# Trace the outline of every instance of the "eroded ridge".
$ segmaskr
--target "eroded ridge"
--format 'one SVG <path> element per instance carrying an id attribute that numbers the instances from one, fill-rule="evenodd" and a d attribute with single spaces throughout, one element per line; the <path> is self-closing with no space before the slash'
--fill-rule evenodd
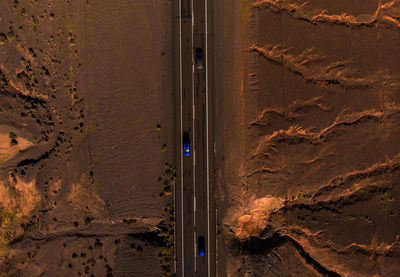
<path id="1" fill-rule="evenodd" d="M 281 107 L 271 107 L 265 108 L 257 114 L 256 118 L 249 123 L 251 127 L 252 126 L 261 128 L 266 127 L 271 125 L 274 120 L 279 118 L 284 120 L 288 122 L 291 122 L 305 115 L 305 113 L 312 111 L 317 110 L 324 112 L 329 112 L 332 110 L 332 106 L 327 104 L 325 99 L 321 96 L 316 96 L 306 100 L 300 100 L 298 99 L 292 102 L 285 110 Z"/>
<path id="2" fill-rule="evenodd" d="M 300 252 L 303 261 L 325 276 L 361 276 L 368 272 L 379 272 L 380 269 L 374 267 L 367 263 L 359 268 L 354 268 L 353 263 L 360 259 L 366 262 L 373 257 L 381 257 L 389 260 L 400 255 L 400 238 L 392 234 L 386 237 L 368 233 L 375 227 L 370 223 L 382 221 L 382 213 L 393 214 L 394 204 L 392 196 L 396 193 L 397 187 L 391 180 L 391 176 L 399 173 L 400 165 L 400 158 L 398 154 L 386 161 L 373 164 L 363 169 L 355 170 L 336 176 L 325 184 L 321 184 L 319 189 L 305 193 L 302 191 L 294 192 L 285 199 L 274 195 L 267 195 L 259 198 L 254 195 L 248 197 L 249 201 L 233 211 L 226 222 L 245 251 L 252 255 L 272 255 L 289 241 L 297 245 L 295 249 Z M 272 247 L 252 245 L 251 241 L 256 240 L 269 241 L 273 243 L 278 238 L 287 237 Z M 343 223 L 352 228 L 345 230 L 345 237 L 336 236 Z M 364 228 L 365 233 L 368 238 L 358 237 L 357 228 Z M 363 209 L 367 204 L 374 205 L 378 213 Z M 386 204 L 388 200 L 389 209 Z"/>
<path id="3" fill-rule="evenodd" d="M 370 62 L 371 52 L 362 50 L 366 41 L 376 43 L 375 32 L 391 34 L 399 28 L 400 9 L 398 1 L 375 1 L 376 5 L 366 14 L 358 15 L 343 11 L 334 11 L 324 7 L 321 1 L 270 0 L 260 1 L 249 1 L 252 11 L 246 24 L 250 31 L 247 47 L 246 84 L 241 91 L 251 92 L 242 95 L 242 123 L 244 127 L 242 160 L 238 172 L 239 178 L 228 180 L 229 192 L 223 194 L 229 206 L 222 222 L 231 259 L 227 259 L 230 273 L 257 276 L 396 276 L 398 271 L 398 259 L 400 255 L 399 218 L 398 213 L 399 207 L 400 154 L 396 146 L 399 141 L 400 108 L 395 92 L 400 84 L 397 68 L 392 67 L 391 51 L 377 53 L 382 59 L 379 65 Z M 339 44 L 346 45 L 347 34 L 365 36 L 365 40 L 357 40 L 351 43 L 360 50 L 354 54 L 348 49 L 337 49 L 326 40 L 304 46 L 304 34 L 323 29 L 327 36 L 334 36 Z M 387 36 L 385 47 L 393 49 L 398 45 Z M 287 35 L 291 41 L 289 45 L 275 43 L 283 40 Z M 270 44 L 259 41 L 271 37 Z M 270 28 L 285 23 L 281 29 Z M 346 5 L 352 9 L 357 8 L 350 4 Z M 340 5 L 331 3 L 337 9 Z"/>
<path id="4" fill-rule="evenodd" d="M 305 143 L 315 145 L 328 141 L 342 133 L 345 128 L 350 128 L 359 124 L 371 122 L 379 123 L 385 119 L 399 113 L 399 109 L 393 108 L 392 110 L 388 110 L 383 112 L 378 110 L 368 110 L 360 112 L 353 112 L 351 113 L 341 112 L 331 124 L 324 128 L 316 132 L 313 127 L 304 128 L 303 126 L 293 125 L 285 130 L 282 129 L 273 131 L 273 132 L 265 136 L 261 141 L 255 152 L 250 155 L 250 159 L 258 155 L 264 153 L 266 154 L 269 151 L 264 151 L 267 146 L 276 146 L 281 143 L 294 144 L 300 144 Z M 257 117 L 257 119 L 251 122 L 250 125 L 262 126 L 264 118 L 269 111 L 265 108 Z"/>
<path id="5" fill-rule="evenodd" d="M 338 85 L 346 89 L 380 87 L 396 87 L 399 83 L 398 78 L 395 78 L 386 72 L 377 72 L 370 75 L 360 76 L 356 69 L 352 65 L 352 60 L 346 60 L 329 63 L 323 62 L 327 57 L 314 47 L 308 48 L 299 54 L 294 54 L 291 48 L 283 48 L 280 44 L 264 47 L 254 44 L 248 50 L 259 54 L 271 62 L 283 66 L 290 71 L 301 76 L 305 81 L 314 83 L 320 86 L 325 87 L 332 85 Z"/>
<path id="6" fill-rule="evenodd" d="M 273 255 L 281 255 L 283 249 L 292 248 L 303 265 L 323 276 L 362 276 L 370 272 L 392 272 L 379 269 L 377 259 L 383 259 L 388 262 L 400 254 L 400 239 L 392 232 L 384 236 L 374 234 L 374 224 L 395 216 L 396 203 L 393 198 L 398 192 L 398 187 L 392 179 L 400 173 L 400 154 L 396 153 L 389 157 L 377 157 L 363 166 L 352 166 L 338 165 L 336 161 L 339 155 L 343 155 L 343 161 L 347 159 L 346 153 L 342 153 L 337 143 L 344 140 L 343 136 L 364 136 L 358 130 L 381 130 L 385 122 L 394 120 L 391 124 L 398 120 L 400 110 L 398 106 L 392 105 L 385 110 L 371 109 L 358 112 L 342 110 L 330 124 L 317 128 L 294 125 L 284 130 L 277 130 L 263 137 L 255 152 L 248 156 L 242 181 L 250 188 L 259 187 L 245 192 L 247 202 L 242 202 L 229 212 L 225 222 L 248 255 L 248 259 L 259 259 L 262 255 L 279 273 L 283 270 L 281 261 L 274 264 Z M 280 107 L 266 108 L 257 115 L 255 120 L 250 122 L 250 127 L 268 131 L 268 122 L 273 117 L 294 123 L 308 111 L 332 112 L 332 106 L 326 104 L 323 97 L 313 97 L 305 100 L 297 100 L 290 104 L 285 111 Z M 274 247 L 256 247 L 252 244 L 253 240 L 269 241 Z M 366 235 L 359 238 L 357 228 L 362 228 Z M 354 264 L 362 260 L 366 264 L 355 269 Z M 370 205 L 374 205 L 374 210 L 365 209 Z M 320 179 L 319 172 L 324 172 L 324 178 Z M 344 232 L 341 226 L 348 226 Z M 379 139 L 382 134 L 376 133 Z M 290 159 L 285 158 L 288 154 Z"/>
<path id="7" fill-rule="evenodd" d="M 400 28 L 400 6 L 399 1 L 393 1 L 383 4 L 379 1 L 378 6 L 375 12 L 371 14 L 364 14 L 356 16 L 347 13 L 337 14 L 330 14 L 328 10 L 312 8 L 308 2 L 304 2 L 300 4 L 290 0 L 261 0 L 263 1 L 258 1 L 252 4 L 254 8 L 264 8 L 269 9 L 274 12 L 285 13 L 295 19 L 307 21 L 312 24 L 324 23 L 329 24 L 336 24 L 349 27 L 372 26 L 379 24 L 395 29 Z"/>

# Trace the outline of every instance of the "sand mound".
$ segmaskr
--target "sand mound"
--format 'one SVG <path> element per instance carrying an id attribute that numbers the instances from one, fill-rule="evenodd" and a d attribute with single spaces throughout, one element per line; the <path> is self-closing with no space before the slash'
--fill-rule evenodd
<path id="1" fill-rule="evenodd" d="M 267 196 L 260 198 L 251 197 L 247 207 L 243 207 L 237 211 L 233 217 L 233 224 L 229 224 L 234 227 L 232 228 L 238 238 L 243 239 L 249 238 L 251 236 L 256 236 L 266 227 L 268 219 L 269 214 L 274 211 L 280 209 L 284 204 L 284 199 L 268 195 Z"/>

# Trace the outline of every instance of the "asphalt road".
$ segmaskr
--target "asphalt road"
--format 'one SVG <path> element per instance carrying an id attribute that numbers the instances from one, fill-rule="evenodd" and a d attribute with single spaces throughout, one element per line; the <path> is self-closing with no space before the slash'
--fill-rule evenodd
<path id="1" fill-rule="evenodd" d="M 209 59 L 208 28 L 208 22 L 210 7 L 206 0 L 180 0 L 178 8 L 179 40 L 179 129 L 179 135 L 181 139 L 184 132 L 189 132 L 191 143 L 191 155 L 187 157 L 183 155 L 182 138 L 180 144 L 178 179 L 180 183 L 175 186 L 175 194 L 176 234 L 175 238 L 176 250 L 176 270 L 177 276 L 215 276 L 216 267 L 215 230 L 215 213 L 213 166 L 213 98 L 212 91 L 209 86 L 209 76 L 208 63 Z M 195 51 L 197 47 L 203 49 L 203 68 L 195 68 Z M 197 244 L 199 235 L 205 237 L 205 256 L 199 256 Z"/>

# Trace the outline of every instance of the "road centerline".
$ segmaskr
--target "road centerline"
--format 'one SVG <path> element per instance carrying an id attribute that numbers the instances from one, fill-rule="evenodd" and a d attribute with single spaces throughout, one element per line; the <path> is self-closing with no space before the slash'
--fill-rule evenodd
<path id="1" fill-rule="evenodd" d="M 206 71 L 205 75 L 206 105 L 206 172 L 207 178 L 206 176 L 207 184 L 207 242 L 208 256 L 207 254 L 208 262 L 208 276 L 210 276 L 210 249 L 210 220 L 209 216 L 210 212 L 210 205 L 209 182 L 209 129 L 208 104 L 208 15 L 207 17 L 208 9 L 208 0 L 204 0 L 205 2 L 205 52 L 205 71 Z"/>
<path id="2" fill-rule="evenodd" d="M 183 134 L 183 100 L 182 98 L 183 94 L 182 89 L 183 91 L 182 72 L 182 0 L 179 3 L 179 43 L 180 63 L 179 67 L 180 67 L 179 73 L 180 91 L 180 138 L 182 138 Z M 184 197 L 183 190 L 183 162 L 181 159 L 180 166 L 180 172 L 181 180 L 180 184 L 181 188 L 180 187 L 181 196 L 180 200 L 181 210 L 181 260 L 182 266 L 181 264 L 182 269 L 184 268 L 184 253 L 185 255 L 184 248 L 184 223 L 183 225 L 184 219 L 184 206 L 183 195 Z M 183 148 L 179 146 L 180 150 L 180 160 L 183 156 Z M 182 271 L 182 276 L 184 276 L 184 269 Z"/>

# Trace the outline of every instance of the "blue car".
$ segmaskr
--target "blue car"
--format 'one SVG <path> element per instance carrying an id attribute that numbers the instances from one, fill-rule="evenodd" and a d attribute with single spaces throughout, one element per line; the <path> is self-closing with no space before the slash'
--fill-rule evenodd
<path id="1" fill-rule="evenodd" d="M 204 236 L 199 236 L 198 241 L 198 248 L 199 254 L 200 256 L 204 256 L 205 254 L 205 241 Z"/>
<path id="2" fill-rule="evenodd" d="M 183 132 L 183 152 L 185 156 L 190 156 L 190 140 L 189 135 L 186 131 L 184 134 Z"/>

